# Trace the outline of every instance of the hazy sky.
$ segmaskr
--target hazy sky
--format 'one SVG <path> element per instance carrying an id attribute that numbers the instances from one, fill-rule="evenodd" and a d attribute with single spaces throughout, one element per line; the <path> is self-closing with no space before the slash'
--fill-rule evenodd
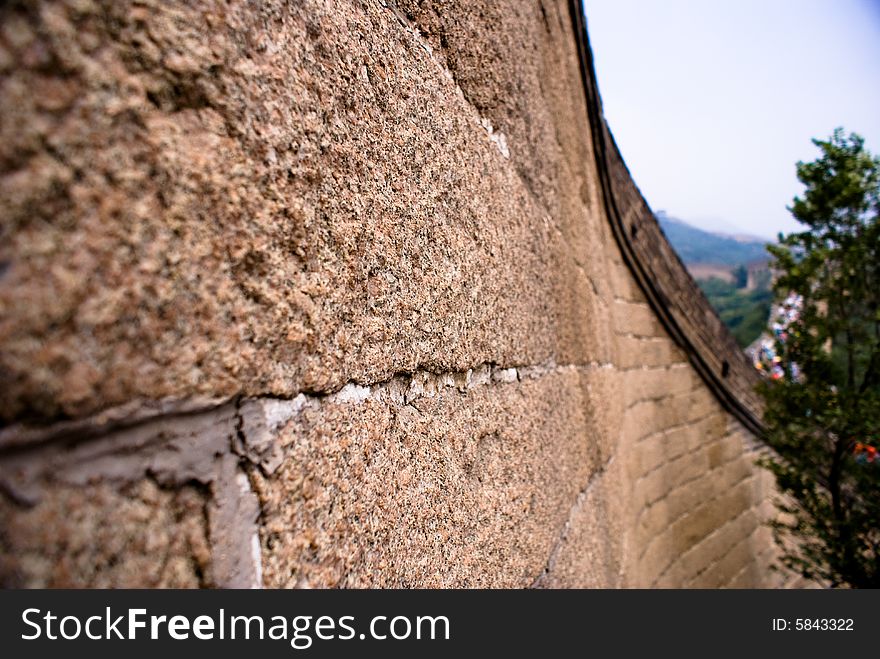
<path id="1" fill-rule="evenodd" d="M 880 0 L 741 0 L 715 1 L 657 0 L 583 0 L 606 118 L 631 172 L 650 206 L 705 228 L 770 237 L 799 227 L 785 208 L 802 189 L 795 175 L 796 160 L 812 160 L 819 154 L 810 137 L 828 137 L 837 125 L 861 134 L 874 155 L 880 153 Z"/>

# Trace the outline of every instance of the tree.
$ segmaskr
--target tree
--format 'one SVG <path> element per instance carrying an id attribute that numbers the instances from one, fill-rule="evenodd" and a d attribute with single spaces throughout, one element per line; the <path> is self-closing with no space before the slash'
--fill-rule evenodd
<path id="1" fill-rule="evenodd" d="M 780 520 L 772 524 L 783 551 L 782 562 L 809 578 L 826 581 L 835 586 L 880 587 L 880 463 L 876 453 L 880 440 L 880 197 L 880 161 L 865 150 L 863 138 L 837 128 L 828 141 L 812 140 L 822 153 L 814 162 L 798 162 L 796 174 L 805 187 L 804 196 L 795 198 L 789 210 L 807 230 L 779 236 L 780 244 L 769 248 L 779 275 L 773 289 L 778 299 L 794 294 L 800 297 L 799 310 L 790 315 L 788 327 L 779 332 L 776 349 L 784 368 L 783 378 L 762 382 L 760 389 L 765 401 L 766 441 L 775 452 L 761 462 L 774 473 L 782 498 Z"/>

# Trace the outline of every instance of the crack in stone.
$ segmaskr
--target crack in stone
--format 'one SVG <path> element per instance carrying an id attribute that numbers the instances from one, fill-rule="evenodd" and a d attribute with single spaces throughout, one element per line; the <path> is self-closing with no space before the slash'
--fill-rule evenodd
<path id="1" fill-rule="evenodd" d="M 558 537 L 551 548 L 544 568 L 527 588 L 541 588 L 549 575 L 554 570 L 559 553 L 569 534 L 574 516 L 581 506 L 595 483 L 606 471 L 614 461 L 614 455 L 591 474 L 586 483 L 578 493 L 570 507 L 566 521 Z"/>
<path id="2" fill-rule="evenodd" d="M 476 387 L 494 384 L 504 384 L 544 377 L 550 373 L 577 370 L 612 369 L 615 365 L 604 362 L 558 365 L 552 360 L 541 364 L 522 366 L 500 366 L 488 361 L 462 371 L 435 372 L 423 370 L 395 374 L 383 380 L 371 383 L 349 382 L 332 392 L 315 392 L 303 391 L 289 398 L 264 395 L 247 398 L 200 398 L 152 401 L 137 401 L 103 411 L 96 415 L 71 421 L 65 421 L 48 426 L 32 426 L 21 423 L 0 430 L 0 463 L 16 455 L 36 451 L 50 444 L 72 448 L 82 443 L 99 440 L 103 437 L 157 422 L 178 419 L 185 423 L 187 419 L 216 411 L 230 404 L 238 406 L 242 414 L 242 430 L 246 441 L 239 437 L 244 456 L 250 458 L 247 447 L 262 446 L 266 432 L 283 424 L 307 406 L 323 401 L 346 404 L 360 404 L 369 399 L 382 399 L 404 404 L 422 397 L 433 397 L 445 389 L 454 388 L 463 394 Z"/>
<path id="3" fill-rule="evenodd" d="M 260 568 L 256 561 L 253 542 L 260 513 L 258 501 L 241 466 L 242 459 L 234 448 L 242 425 L 238 401 L 234 400 L 207 410 L 179 412 L 149 417 L 136 414 L 136 422 L 118 425 L 97 424 L 90 418 L 83 427 L 89 431 L 86 435 L 72 438 L 64 435 L 61 442 L 45 441 L 7 449 L 0 460 L 0 482 L 3 491 L 15 493 L 12 500 L 25 508 L 39 505 L 45 488 L 60 483 L 77 487 L 86 487 L 96 482 L 119 486 L 151 477 L 160 487 L 177 488 L 196 482 L 207 489 L 208 535 L 211 547 L 213 584 L 222 587 L 247 588 L 260 586 Z M 96 436 L 96 429 L 104 432 Z"/>
<path id="4" fill-rule="evenodd" d="M 269 477 L 277 471 L 285 459 L 277 437 L 280 430 L 303 412 L 325 404 L 360 405 L 373 399 L 401 408 L 410 407 L 422 415 L 417 402 L 449 392 L 463 395 L 476 388 L 516 385 L 557 373 L 614 368 L 611 364 L 597 362 L 559 365 L 552 361 L 528 366 L 500 366 L 487 361 L 467 370 L 437 373 L 421 370 L 407 374 L 396 374 L 383 381 L 369 384 L 349 383 L 332 393 L 300 394 L 288 399 L 261 396 L 252 398 L 169 400 L 108 410 L 92 417 L 45 428 L 6 428 L 0 438 L 0 487 L 16 504 L 26 507 L 38 505 L 49 480 L 82 487 L 99 480 L 110 483 L 131 483 L 148 476 L 164 487 L 178 487 L 187 483 L 201 483 L 210 494 L 207 504 L 213 583 L 222 587 L 261 587 L 261 548 L 258 525 L 262 511 L 251 480 L 254 467 Z"/>

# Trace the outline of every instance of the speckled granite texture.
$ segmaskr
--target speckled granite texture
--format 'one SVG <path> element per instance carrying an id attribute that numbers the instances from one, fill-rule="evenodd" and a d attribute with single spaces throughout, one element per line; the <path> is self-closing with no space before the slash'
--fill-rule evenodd
<path id="1" fill-rule="evenodd" d="M 569 249 L 585 211 L 578 191 L 589 184 L 568 172 L 547 102 L 539 94 L 540 54 L 519 31 L 531 15 L 502 27 L 523 53 L 506 53 L 518 66 L 485 81 L 516 98 L 534 98 L 509 131 L 507 159 L 482 123 L 499 122 L 516 108 L 481 113 L 450 75 L 444 55 L 379 2 L 153 3 L 76 1 L 3 9 L 0 157 L 0 213 L 4 217 L 0 411 L 5 419 L 82 416 L 136 398 L 331 391 L 352 380 L 366 383 L 415 369 L 458 370 L 486 361 L 508 364 L 583 361 L 609 349 L 582 325 L 595 322 L 593 295 Z M 487 24 L 478 37 L 496 49 L 494 26 Z M 584 112 L 575 94 L 570 124 Z M 479 71 L 490 64 L 471 56 L 470 67 Z M 532 89 L 515 90 L 521 76 Z"/>

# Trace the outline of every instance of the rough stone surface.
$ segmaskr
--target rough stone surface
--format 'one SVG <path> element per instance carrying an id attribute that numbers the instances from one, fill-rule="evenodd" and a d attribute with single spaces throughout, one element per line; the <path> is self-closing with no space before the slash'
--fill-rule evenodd
<path id="1" fill-rule="evenodd" d="M 566 239 L 583 224 L 577 181 L 550 177 L 537 197 L 520 173 L 530 159 L 510 137 L 513 164 L 498 151 L 481 122 L 483 118 L 421 35 L 379 2 L 223 3 L 205 0 L 184 5 L 164 2 L 45 2 L 3 6 L 3 49 L 10 63 L 0 79 L 0 213 L 3 217 L 0 342 L 0 413 L 4 418 L 80 416 L 131 400 L 235 393 L 285 395 L 336 390 L 350 380 L 369 382 L 414 369 L 461 370 L 481 362 L 516 364 L 589 361 L 603 348 L 595 312 L 593 294 L 575 274 Z M 528 76 L 533 98 L 528 115 L 517 120 L 537 127 L 553 157 L 532 172 L 563 168 L 548 106 L 538 87 L 542 61 L 518 29 L 531 26 L 528 15 L 503 22 L 503 37 L 530 51 L 519 68 L 506 71 L 499 91 L 513 92 L 514 76 Z M 480 24 L 473 48 L 498 50 L 498 28 Z M 457 71 L 492 69 L 489 51 Z M 576 83 L 577 63 L 570 51 L 566 61 L 570 83 Z"/>
<path id="2" fill-rule="evenodd" d="M 625 531 L 625 502 L 620 495 L 620 461 L 612 460 L 594 474 L 572 503 L 566 524 L 550 554 L 545 572 L 535 583 L 535 587 L 578 588 L 620 588 L 628 583 L 623 564 Z"/>
<path id="3" fill-rule="evenodd" d="M 572 368 L 556 370 L 536 379 L 483 385 L 460 392 L 453 384 L 405 402 L 402 385 L 394 381 L 360 403 L 323 402 L 308 407 L 278 435 L 286 458 L 273 479 L 255 479 L 263 510 L 262 533 L 265 584 L 270 586 L 519 587 L 531 584 L 544 567 L 548 553 L 565 521 L 566 511 L 598 465 L 595 442 L 591 440 L 591 409 L 583 393 L 590 387 L 590 374 Z"/>
<path id="4" fill-rule="evenodd" d="M 131 416 L 128 423 L 100 435 L 75 434 L 63 423 L 64 435 L 32 436 L 25 445 L 13 443 L 0 453 L 0 490 L 3 494 L 0 522 L 0 563 L 4 581 L 25 585 L 108 586 L 163 586 L 204 585 L 239 588 L 259 586 L 262 580 L 256 523 L 260 514 L 258 501 L 240 464 L 237 437 L 244 420 L 235 403 L 170 415 Z M 194 566 L 197 582 L 184 580 L 184 566 Z M 101 425 L 96 421 L 83 427 L 92 431 Z M 199 493 L 200 505 L 195 506 L 193 492 Z M 202 542 L 192 535 L 201 528 Z M 143 570 L 142 563 L 152 563 L 150 570 Z"/>
<path id="5" fill-rule="evenodd" d="M 754 466 L 755 439 L 727 413 L 648 301 L 615 239 L 600 182 L 609 173 L 648 241 L 664 241 L 644 226 L 645 205 L 620 161 L 598 170 L 571 16 L 562 1 L 340 0 L 248 3 L 67 0 L 5 3 L 0 9 L 0 544 L 3 582 L 32 586 L 213 586 L 774 587 L 805 584 L 768 570 L 776 551 L 762 523 L 773 514 L 771 485 Z M 706 319 L 663 245 L 655 251 L 664 283 L 683 292 L 675 307 L 692 324 Z M 729 379 L 748 385 L 735 363 Z M 704 339 L 721 326 L 709 317 Z"/>
<path id="6" fill-rule="evenodd" d="M 82 487 L 54 486 L 50 495 L 33 508 L 23 512 L 7 501 L 0 500 L 0 583 L 4 587 L 68 588 L 73 587 L 108 588 L 189 588 L 210 585 L 211 555 L 208 538 L 205 494 L 197 488 L 186 486 L 171 491 L 161 488 L 152 480 L 144 479 L 120 489 L 104 484 Z"/>

